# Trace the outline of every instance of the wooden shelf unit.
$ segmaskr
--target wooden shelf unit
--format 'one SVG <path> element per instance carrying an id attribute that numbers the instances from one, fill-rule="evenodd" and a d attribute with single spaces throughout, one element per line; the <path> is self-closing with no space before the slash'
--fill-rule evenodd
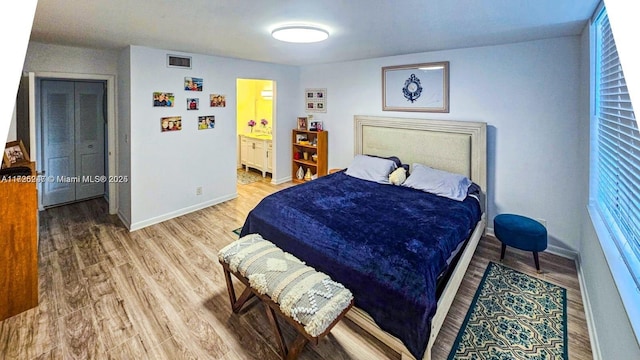
<path id="1" fill-rule="evenodd" d="M 327 175 L 328 163 L 328 135 L 327 131 L 314 131 L 293 129 L 292 134 L 292 181 L 295 183 L 301 183 L 306 181 L 304 180 L 299 180 L 296 175 L 299 168 L 301 165 L 306 175 L 307 169 L 311 169 L 312 175 L 322 176 Z M 315 139 L 316 146 L 308 145 L 298 143 L 297 139 L 297 135 L 306 135 L 308 140 L 313 143 Z M 308 159 L 304 160 L 302 153 L 308 152 Z M 317 161 L 312 161 L 312 155 L 317 154 Z M 295 154 L 297 153 L 301 154 L 299 159 L 295 159 Z"/>

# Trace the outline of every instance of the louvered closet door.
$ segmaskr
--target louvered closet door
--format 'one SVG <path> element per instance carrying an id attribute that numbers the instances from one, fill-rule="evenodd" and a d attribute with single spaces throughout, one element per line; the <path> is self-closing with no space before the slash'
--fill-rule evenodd
<path id="1" fill-rule="evenodd" d="M 104 84 L 100 82 L 91 82 L 48 80 L 43 80 L 41 97 L 42 111 L 42 126 L 43 170 L 47 179 L 43 187 L 43 206 L 51 206 L 103 195 L 105 190 L 105 182 L 95 180 L 105 175 L 104 140 Z"/>
<path id="2" fill-rule="evenodd" d="M 95 180 L 105 175 L 104 138 L 104 127 L 105 123 L 103 101 L 104 87 L 103 83 L 87 82 L 76 82 L 75 87 L 75 140 L 76 146 L 75 163 L 76 175 L 81 179 L 89 179 L 93 181 L 81 181 L 76 184 L 76 200 L 80 200 L 103 195 L 105 191 L 105 182 Z"/>
<path id="3" fill-rule="evenodd" d="M 42 94 L 41 98 L 42 108 L 42 131 L 43 165 L 44 174 L 48 180 L 44 182 L 43 191 L 43 206 L 49 206 L 75 200 L 75 184 L 63 179 L 75 177 L 75 142 L 74 99 L 74 83 L 66 81 L 42 81 Z"/>

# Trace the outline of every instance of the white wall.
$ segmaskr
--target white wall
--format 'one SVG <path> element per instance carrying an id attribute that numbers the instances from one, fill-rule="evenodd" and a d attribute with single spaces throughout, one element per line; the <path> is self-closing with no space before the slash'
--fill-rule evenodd
<path id="1" fill-rule="evenodd" d="M 177 54 L 171 51 L 132 46 L 130 50 L 130 85 L 131 207 L 131 229 L 136 229 L 236 197 L 236 82 L 237 78 L 271 79 L 275 81 L 277 90 L 276 117 L 274 135 L 276 178 L 290 177 L 290 157 L 289 134 L 296 120 L 297 97 L 302 98 L 298 91 L 298 68 L 294 67 L 195 54 L 178 54 L 192 56 L 192 69 L 167 68 L 166 63 L 166 53 Z M 158 91 L 175 93 L 175 106 L 170 108 L 153 108 L 152 103 L 152 93 Z M 182 131 L 160 133 L 160 119 L 167 116 L 182 116 Z M 215 130 L 197 131 L 197 119 L 199 115 L 214 115 L 216 119 Z M 184 91 L 184 80 L 186 76 L 203 78 L 203 92 Z M 213 93 L 226 95 L 226 108 L 210 108 L 208 95 Z M 186 97 L 199 97 L 200 109 L 196 111 L 186 111 Z M 203 195 L 196 195 L 196 187 L 202 187 Z"/>
<path id="2" fill-rule="evenodd" d="M 6 140 L 6 142 L 16 141 L 17 139 L 17 119 L 16 108 L 14 105 L 14 108 L 12 116 L 10 120 L 8 132 Z"/>
<path id="3" fill-rule="evenodd" d="M 578 248 L 581 218 L 575 208 L 583 195 L 575 185 L 580 156 L 578 152 L 579 92 L 580 41 L 578 37 L 558 38 L 505 45 L 442 51 L 302 67 L 299 93 L 305 88 L 327 88 L 327 114 L 313 114 L 329 132 L 329 168 L 340 168 L 348 166 L 353 155 L 353 116 L 357 114 L 471 121 L 483 121 L 488 123 L 488 208 L 490 229 L 494 215 L 509 212 L 546 220 L 550 237 L 550 243 L 574 250 Z M 396 112 L 382 111 L 381 98 L 381 66 L 450 61 L 450 114 Z M 298 107 L 302 113 L 304 109 L 301 102 Z"/>
<path id="4" fill-rule="evenodd" d="M 34 42 L 30 42 L 28 48 L 25 60 L 24 71 L 33 72 L 56 72 L 90 74 L 99 74 L 116 75 L 119 51 L 113 50 L 103 50 L 53 45 Z"/>

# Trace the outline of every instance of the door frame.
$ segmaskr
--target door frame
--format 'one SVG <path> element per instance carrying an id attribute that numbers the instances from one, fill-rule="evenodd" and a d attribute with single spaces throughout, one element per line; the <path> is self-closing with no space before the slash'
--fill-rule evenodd
<path id="1" fill-rule="evenodd" d="M 40 110 L 40 80 L 50 79 L 59 80 L 81 80 L 106 81 L 107 109 L 107 158 L 108 176 L 114 176 L 118 175 L 117 157 L 118 159 L 117 136 L 116 99 L 115 94 L 115 75 L 91 74 L 52 72 L 29 72 L 29 113 L 31 154 L 35 154 L 36 169 L 38 173 L 42 173 L 42 167 L 40 149 L 40 137 L 37 133 L 36 128 L 40 131 L 42 120 Z M 118 203 L 118 182 L 108 182 L 107 200 L 109 205 L 109 214 L 117 214 L 119 208 Z M 38 199 L 38 206 L 40 210 L 44 209 L 42 205 L 42 196 L 43 192 L 39 184 Z"/>
<path id="2" fill-rule="evenodd" d="M 242 168 L 241 159 L 241 143 L 240 136 L 242 133 L 237 130 L 238 124 L 238 99 L 239 95 L 238 90 L 238 80 L 261 81 L 270 81 L 272 86 L 272 109 L 271 113 L 272 125 L 272 154 L 271 154 L 273 161 L 271 175 L 272 177 L 271 184 L 278 185 L 276 174 L 276 138 L 277 140 L 276 132 L 277 104 L 276 97 L 277 99 L 277 81 L 272 78 L 244 77 L 236 77 L 235 82 L 235 89 L 236 103 L 234 111 L 235 113 L 235 121 L 234 125 L 236 128 L 236 171 Z"/>

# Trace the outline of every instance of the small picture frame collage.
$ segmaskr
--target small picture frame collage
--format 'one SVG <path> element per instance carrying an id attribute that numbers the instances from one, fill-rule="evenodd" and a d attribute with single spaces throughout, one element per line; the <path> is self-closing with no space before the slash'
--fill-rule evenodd
<path id="1" fill-rule="evenodd" d="M 327 88 L 307 88 L 304 93 L 305 105 L 305 111 L 309 113 L 310 112 L 327 112 Z"/>
<path id="2" fill-rule="evenodd" d="M 174 107 L 176 95 L 172 92 L 157 91 L 153 93 L 153 107 Z M 161 132 L 169 132 L 182 130 L 182 116 L 165 116 L 160 118 Z M 202 92 L 204 87 L 204 82 L 203 78 L 191 77 L 184 77 L 184 92 Z M 199 115 L 195 126 L 198 130 L 215 129 L 215 115 Z M 226 96 L 222 94 L 209 94 L 209 104 L 211 108 L 226 107 Z M 188 95 L 186 98 L 186 111 L 196 111 L 200 110 L 200 98 L 196 97 L 192 97 Z"/>

